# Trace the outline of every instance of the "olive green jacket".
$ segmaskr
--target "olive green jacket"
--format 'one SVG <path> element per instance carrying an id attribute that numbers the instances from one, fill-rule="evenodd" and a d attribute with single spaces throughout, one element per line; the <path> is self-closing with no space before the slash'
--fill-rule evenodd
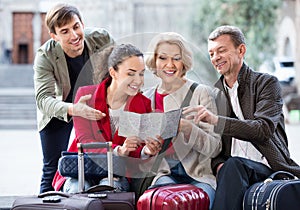
<path id="1" fill-rule="evenodd" d="M 34 70 L 34 80 L 35 96 L 37 107 L 37 112 L 38 130 L 40 131 L 48 124 L 52 117 L 54 117 L 67 122 L 71 119 L 67 113 L 70 103 L 64 102 L 66 99 L 71 89 L 70 81 L 67 64 L 64 52 L 59 43 L 51 39 L 50 39 L 37 50 L 33 68 Z M 88 49 L 89 56 L 102 49 L 108 45 L 114 43 L 114 40 L 106 30 L 97 28 L 88 28 L 84 30 L 85 32 L 85 43 Z"/>

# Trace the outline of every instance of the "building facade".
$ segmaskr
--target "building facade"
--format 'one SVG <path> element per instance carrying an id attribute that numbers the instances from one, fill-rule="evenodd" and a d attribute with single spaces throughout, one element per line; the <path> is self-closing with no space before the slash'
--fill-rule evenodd
<path id="1" fill-rule="evenodd" d="M 289 57 L 293 59 L 295 63 L 296 74 L 295 83 L 297 87 L 298 93 L 300 92 L 300 39 L 300 0 L 284 0 L 282 6 L 279 19 L 277 38 L 277 44 L 276 42 L 277 49 L 276 56 L 281 57 Z"/>
<path id="2" fill-rule="evenodd" d="M 79 0 L 65 0 L 64 2 L 76 5 L 82 13 L 83 19 L 85 26 L 98 27 L 106 28 L 113 36 L 118 41 L 129 41 L 134 43 L 144 50 L 147 44 L 154 33 L 165 31 L 173 31 L 178 32 L 192 41 L 193 35 L 189 34 L 189 13 L 193 5 L 193 0 L 182 1 L 182 0 L 165 1 L 157 0 L 101 0 L 97 1 L 87 0 L 83 1 Z M 48 9 L 58 2 L 46 0 L 0 0 L 0 27 L 3 32 L 0 37 L 0 64 L 7 63 L 19 64 L 24 63 L 33 63 L 34 55 L 38 47 L 50 38 L 44 23 L 44 17 Z M 298 93 L 300 89 L 300 71 L 300 0 L 284 0 L 280 14 L 276 47 L 277 46 L 276 56 L 280 57 L 285 56 L 291 57 L 295 60 L 296 72 L 296 82 L 298 86 Z"/>
<path id="3" fill-rule="evenodd" d="M 66 0 L 62 2 L 73 4 L 77 6 L 82 14 L 85 26 L 90 27 L 102 27 L 108 30 L 116 40 L 129 40 L 137 42 L 141 45 L 149 41 L 148 38 L 153 32 L 172 31 L 177 31 L 188 37 L 186 16 L 185 14 L 189 8 L 191 0 L 185 1 L 178 0 L 168 1 L 150 0 L 104 0 L 96 1 L 88 0 L 84 1 L 76 0 Z M 0 27 L 5 32 L 0 35 L 0 64 L 9 62 L 14 64 L 29 63 L 33 63 L 34 55 L 38 47 L 50 38 L 44 23 L 44 17 L 49 8 L 58 2 L 46 0 L 0 0 Z M 146 35 L 139 36 L 137 41 L 137 35 L 142 33 Z M 169 14 L 172 10 L 172 15 Z"/>
<path id="4" fill-rule="evenodd" d="M 296 76 L 296 81 L 298 93 L 300 93 L 300 0 L 296 0 L 295 10 L 296 12 L 295 17 L 296 33 L 298 36 L 297 40 L 295 44 L 296 51 L 295 58 Z"/>

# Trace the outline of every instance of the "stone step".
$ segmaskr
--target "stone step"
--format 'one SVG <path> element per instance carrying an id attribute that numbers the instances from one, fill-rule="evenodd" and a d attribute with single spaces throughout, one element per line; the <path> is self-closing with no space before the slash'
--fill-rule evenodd
<path id="1" fill-rule="evenodd" d="M 20 111 L 12 110 L 4 110 L 0 109 L 0 119 L 10 119 L 14 120 L 25 119 L 35 119 L 36 117 L 36 111 L 34 110 L 18 110 Z"/>
<path id="2" fill-rule="evenodd" d="M 35 106 L 35 100 L 33 96 L 6 96 L 0 95 L 0 105 L 3 104 L 20 104 L 18 103 L 27 104 L 34 104 Z"/>
<path id="3" fill-rule="evenodd" d="M 34 73 L 32 64 L 13 65 L 7 64 L 4 64 L 0 65 L 0 77 L 1 81 L 0 84 L 0 88 L 12 88 L 10 87 L 17 88 L 15 87 L 24 88 L 33 88 L 33 83 L 34 85 L 33 79 L 33 75 Z"/>
<path id="4" fill-rule="evenodd" d="M 36 107 L 34 95 L 34 90 L 31 88 L 1 88 L 0 91 L 0 129 L 36 129 L 37 125 L 36 118 Z"/>
<path id="5" fill-rule="evenodd" d="M 28 129 L 37 129 L 37 123 L 35 119 L 28 120 L 24 119 L 17 119 L 19 120 L 13 119 L 1 119 L 0 122 L 0 129 L 7 130 L 11 130 Z"/>

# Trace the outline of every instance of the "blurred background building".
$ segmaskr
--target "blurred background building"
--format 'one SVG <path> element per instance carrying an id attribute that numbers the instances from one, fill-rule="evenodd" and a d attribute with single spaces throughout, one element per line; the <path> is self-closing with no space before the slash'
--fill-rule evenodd
<path id="1" fill-rule="evenodd" d="M 187 16 L 191 1 L 184 1 L 178 0 L 168 1 L 150 0 L 106 0 L 94 1 L 88 0 L 84 1 L 78 0 L 68 0 L 60 2 L 70 3 L 76 5 L 82 13 L 85 26 L 104 27 L 117 39 L 130 35 L 138 33 L 169 31 L 180 31 L 183 35 L 187 35 L 186 22 Z M 5 63 L 10 62 L 14 64 L 33 63 L 34 54 L 38 47 L 49 38 L 46 27 L 44 25 L 44 18 L 47 11 L 53 5 L 59 1 L 38 0 L 0 0 L 0 27 L 2 32 L 0 36 L 0 63 Z M 173 15 L 169 16 L 169 11 L 172 11 Z"/>
<path id="2" fill-rule="evenodd" d="M 298 70 L 300 69 L 300 64 L 299 66 L 300 58 L 300 0 L 284 0 L 282 6 L 280 14 L 278 18 L 279 27 L 277 35 L 277 50 L 276 55 L 279 57 L 290 57 L 294 59 L 296 64 L 295 65 Z"/>
<path id="3" fill-rule="evenodd" d="M 184 36 L 192 37 L 196 35 L 189 34 L 188 26 L 192 7 L 194 1 L 190 0 L 185 1 L 177 0 L 170 1 L 154 0 L 106 0 L 94 1 L 88 0 L 84 1 L 76 0 L 65 0 L 64 2 L 71 3 L 77 6 L 82 12 L 86 26 L 94 26 L 107 28 L 117 39 L 130 34 L 147 32 L 174 31 L 181 32 Z M 43 22 L 46 11 L 58 1 L 40 0 L 0 0 L 0 27 L 2 32 L 0 38 L 0 47 L 1 63 L 7 62 L 18 63 L 32 63 L 34 55 L 34 51 L 44 42 L 49 38 L 48 34 Z M 299 31 L 300 11 L 299 0 L 283 0 L 281 11 L 278 20 L 279 27 L 277 41 L 277 56 L 284 56 L 295 57 L 297 53 L 297 35 Z"/>
<path id="4" fill-rule="evenodd" d="M 193 11 L 196 0 L 188 0 L 184 1 L 178 0 L 169 1 L 159 0 L 103 0 L 95 1 L 87 0 L 83 1 L 79 0 L 65 0 L 64 2 L 70 3 L 76 5 L 81 11 L 83 15 L 85 25 L 90 26 L 103 27 L 109 30 L 116 39 L 120 39 L 134 34 L 145 33 L 151 33 L 165 31 L 175 31 L 180 33 L 192 41 L 198 34 L 192 34 L 192 30 L 190 30 Z M 39 0 L 0 0 L 0 26 L 1 30 L 0 41 L 0 63 L 24 64 L 32 64 L 36 49 L 49 38 L 46 27 L 44 25 L 44 17 L 48 9 L 59 1 Z M 276 47 L 276 57 L 285 57 L 292 58 L 295 63 L 296 69 L 300 70 L 300 0 L 283 0 L 281 6 L 278 18 L 278 29 Z M 300 73 L 298 70 L 295 77 L 300 78 Z M 297 88 L 300 89 L 300 84 Z"/>

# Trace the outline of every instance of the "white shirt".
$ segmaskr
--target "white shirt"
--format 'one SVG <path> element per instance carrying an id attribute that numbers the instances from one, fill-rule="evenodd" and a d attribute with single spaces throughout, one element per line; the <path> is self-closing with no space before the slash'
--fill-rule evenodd
<path id="1" fill-rule="evenodd" d="M 260 162 L 268 166 L 270 166 L 269 165 L 265 157 L 255 148 L 251 142 L 247 141 L 240 140 L 236 138 L 232 138 L 231 155 L 246 158 L 255 161 Z M 223 85 L 224 84 L 225 89 L 227 90 L 230 97 L 232 108 L 235 114 L 240 120 L 244 120 L 244 117 L 239 103 L 238 94 L 237 89 L 238 91 L 238 85 L 239 87 L 238 81 L 235 82 L 232 88 L 231 88 L 226 84 L 224 79 Z"/>

